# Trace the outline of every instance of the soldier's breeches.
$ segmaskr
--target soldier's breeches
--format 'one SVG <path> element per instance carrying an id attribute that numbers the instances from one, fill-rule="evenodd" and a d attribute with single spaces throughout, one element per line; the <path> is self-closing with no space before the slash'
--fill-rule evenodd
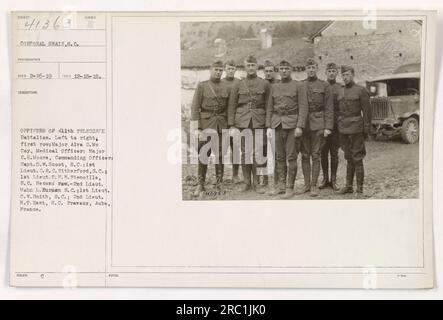
<path id="1" fill-rule="evenodd" d="M 347 161 L 351 160 L 358 161 L 363 160 L 366 155 L 365 142 L 363 133 L 358 133 L 356 134 L 340 134 L 340 142 L 342 149 L 344 152 L 344 156 Z"/>
<path id="2" fill-rule="evenodd" d="M 199 162 L 204 164 L 208 164 L 208 160 L 211 155 L 211 152 L 216 157 L 218 164 L 222 164 L 223 162 L 223 158 L 227 151 L 225 145 L 225 149 L 224 147 L 223 138 L 222 132 L 217 134 L 218 144 L 218 148 L 215 148 L 216 144 L 212 145 L 211 143 L 211 139 L 216 136 L 208 136 L 206 141 L 199 141 L 198 145 L 199 161 Z M 205 148 L 206 152 L 203 151 L 202 148 Z M 212 148 L 214 145 L 214 149 Z"/>
<path id="3" fill-rule="evenodd" d="M 282 129 L 278 128 L 275 130 L 276 134 L 276 159 L 277 163 L 281 163 L 283 165 L 289 164 L 289 166 L 293 166 L 296 165 L 297 157 L 300 147 L 300 139 L 295 139 L 295 129 Z"/>
<path id="4" fill-rule="evenodd" d="M 354 174 L 354 172 L 356 177 L 357 183 L 357 190 L 361 192 L 363 187 L 364 177 L 364 171 L 363 160 L 366 154 L 365 144 L 364 137 L 363 133 L 359 133 L 355 134 L 340 134 L 340 143 L 342 148 L 344 152 L 345 158 L 348 162 L 347 173 L 347 184 L 352 186 Z"/>
<path id="5" fill-rule="evenodd" d="M 305 132 L 302 138 L 302 161 L 303 171 L 305 178 L 305 185 L 308 181 L 307 179 L 308 169 L 312 177 L 309 182 L 314 186 L 317 184 L 318 178 L 320 171 L 320 165 L 321 152 L 325 142 L 323 129 L 315 131 Z M 312 172 L 311 174 L 311 169 L 310 160 L 312 157 Z"/>
<path id="6" fill-rule="evenodd" d="M 295 129 L 283 129 L 280 127 L 275 130 L 276 157 L 277 168 L 278 176 L 282 178 L 280 178 L 280 188 L 286 180 L 286 176 L 288 172 L 290 177 L 294 176 L 297 168 L 297 157 L 300 150 L 300 146 L 301 142 L 299 138 L 295 138 Z M 290 185 L 292 183 L 289 181 Z M 293 181 L 292 184 L 293 187 Z"/>
<path id="7" fill-rule="evenodd" d="M 267 138 L 266 135 L 266 129 L 259 128 L 247 128 L 241 130 L 242 137 L 241 142 L 241 163 L 248 165 L 254 165 L 255 168 L 259 168 L 264 170 L 267 164 L 266 159 L 265 143 Z M 247 136 L 249 138 L 244 138 Z M 257 172 L 253 173 L 256 174 Z"/>

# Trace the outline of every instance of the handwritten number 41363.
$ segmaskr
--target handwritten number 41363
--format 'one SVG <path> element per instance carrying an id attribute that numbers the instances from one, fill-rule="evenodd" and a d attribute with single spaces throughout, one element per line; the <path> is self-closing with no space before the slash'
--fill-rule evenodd
<path id="1" fill-rule="evenodd" d="M 72 19 L 68 17 L 63 18 L 63 19 L 59 16 L 58 16 L 54 19 L 45 19 L 41 20 L 41 19 L 34 18 L 31 20 L 27 20 L 25 23 L 25 29 L 28 30 L 45 30 L 50 29 L 57 30 L 61 28 L 63 22 L 63 28 L 66 29 L 70 29 L 72 25 Z"/>

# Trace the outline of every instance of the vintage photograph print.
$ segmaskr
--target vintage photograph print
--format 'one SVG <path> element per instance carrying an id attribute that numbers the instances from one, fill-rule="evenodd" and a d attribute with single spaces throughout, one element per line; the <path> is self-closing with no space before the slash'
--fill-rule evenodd
<path id="1" fill-rule="evenodd" d="M 390 199 L 419 199 L 420 185 L 420 126 L 422 62 L 422 20 L 359 20 L 305 21 L 198 21 L 181 23 L 181 115 L 183 144 L 187 146 L 182 155 L 182 195 L 184 200 L 241 200 Z"/>

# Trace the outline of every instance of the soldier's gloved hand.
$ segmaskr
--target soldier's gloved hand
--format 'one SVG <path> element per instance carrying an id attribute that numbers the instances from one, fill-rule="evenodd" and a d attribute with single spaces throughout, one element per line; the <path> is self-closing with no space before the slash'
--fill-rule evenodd
<path id="1" fill-rule="evenodd" d="M 268 128 L 266 133 L 268 138 L 272 138 L 273 134 L 273 129 L 269 128 Z"/>
<path id="2" fill-rule="evenodd" d="M 302 136 L 303 134 L 303 129 L 298 127 L 295 129 L 295 137 L 297 138 Z"/>
<path id="3" fill-rule="evenodd" d="M 329 136 L 332 132 L 331 130 L 327 129 L 325 129 L 324 132 L 324 136 L 325 138 Z"/>

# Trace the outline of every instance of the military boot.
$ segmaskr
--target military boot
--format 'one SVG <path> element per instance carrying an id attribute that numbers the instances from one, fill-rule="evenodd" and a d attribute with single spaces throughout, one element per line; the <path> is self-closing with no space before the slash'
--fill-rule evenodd
<path id="1" fill-rule="evenodd" d="M 204 191 L 205 193 L 205 188 L 204 186 L 199 184 L 193 194 L 193 197 L 200 197 L 200 196 Z"/>
<path id="2" fill-rule="evenodd" d="M 312 167 L 312 174 L 311 185 L 310 196 L 313 197 L 317 197 L 318 195 L 318 187 L 317 185 L 318 179 L 320 172 L 320 163 L 319 159 L 315 161 L 314 160 Z"/>
<path id="3" fill-rule="evenodd" d="M 233 166 L 232 183 L 234 184 L 238 184 L 240 182 L 239 173 L 239 166 L 240 165 L 236 164 L 231 165 Z"/>
<path id="4" fill-rule="evenodd" d="M 310 197 L 317 197 L 319 195 L 318 186 L 316 185 L 311 185 L 310 192 Z"/>
<path id="5" fill-rule="evenodd" d="M 322 181 L 319 186 L 319 189 L 325 189 L 329 187 L 330 186 L 330 182 L 327 176 L 324 176 Z"/>
<path id="6" fill-rule="evenodd" d="M 353 161 L 349 161 L 347 162 L 346 179 L 346 185 L 338 191 L 337 190 L 337 194 L 342 194 L 353 193 L 353 182 L 354 178 L 355 168 Z"/>
<path id="7" fill-rule="evenodd" d="M 283 194 L 282 199 L 289 199 L 293 197 L 294 195 L 294 188 L 297 171 L 297 168 L 293 169 L 289 169 L 288 179 L 286 187 L 286 191 L 284 195 Z"/>
<path id="8" fill-rule="evenodd" d="M 302 159 L 302 168 L 304 179 L 304 186 L 301 190 L 296 193 L 299 194 L 303 194 L 311 191 L 311 166 L 310 159 L 306 160 Z"/>
<path id="9" fill-rule="evenodd" d="M 285 168 L 283 168 L 277 169 L 277 167 L 274 173 L 275 176 L 274 181 L 274 185 L 273 187 L 268 193 L 269 196 L 276 196 L 285 193 L 286 176 L 286 172 Z"/>
<path id="10" fill-rule="evenodd" d="M 241 192 L 245 192 L 249 190 L 251 190 L 251 169 L 252 165 L 248 164 L 244 164 L 243 166 L 242 164 L 242 169 L 244 180 L 245 185 L 242 187 Z"/>
<path id="11" fill-rule="evenodd" d="M 331 175 L 330 184 L 332 188 L 334 191 L 338 191 L 339 189 L 337 182 L 337 175 L 338 163 L 338 159 L 331 158 Z"/>
<path id="12" fill-rule="evenodd" d="M 207 165 L 200 163 L 198 165 L 198 186 L 194 192 L 193 195 L 194 197 L 198 197 L 202 194 L 201 193 L 205 191 L 205 182 L 207 170 Z"/>
<path id="13" fill-rule="evenodd" d="M 323 152 L 322 151 L 321 160 L 321 164 L 323 175 L 323 179 L 320 185 L 319 184 L 319 189 L 324 189 L 328 187 L 329 187 L 330 184 L 328 174 L 329 176 L 328 159 L 328 154 Z"/>
<path id="14" fill-rule="evenodd" d="M 263 175 L 262 178 L 263 176 L 262 180 L 263 178 L 261 185 L 263 187 L 267 187 L 269 183 L 269 180 L 268 175 Z"/>
<path id="15" fill-rule="evenodd" d="M 364 168 L 363 163 L 357 163 L 355 167 L 355 171 L 357 187 L 356 191 L 358 193 L 356 194 L 357 198 L 363 198 L 365 197 L 363 192 L 364 174 Z"/>
<path id="16" fill-rule="evenodd" d="M 259 194 L 264 194 L 265 192 L 260 186 L 260 177 L 257 173 L 257 167 L 256 165 L 252 165 L 251 173 L 252 175 L 252 190 L 253 190 Z"/>
<path id="17" fill-rule="evenodd" d="M 274 187 L 277 187 L 279 182 L 279 176 L 278 178 L 277 168 L 275 168 L 274 173 Z"/>

